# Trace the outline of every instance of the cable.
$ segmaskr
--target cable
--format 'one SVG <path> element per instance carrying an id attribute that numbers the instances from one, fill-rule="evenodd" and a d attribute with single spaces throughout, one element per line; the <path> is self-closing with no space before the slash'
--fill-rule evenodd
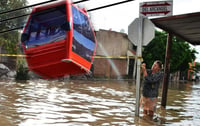
<path id="1" fill-rule="evenodd" d="M 8 30 L 0 31 L 0 34 L 12 31 L 16 30 L 23 29 L 24 26 L 22 26 L 18 27 L 12 28 Z"/>
<path id="2" fill-rule="evenodd" d="M 29 15 L 31 14 L 23 14 L 25 15 L 16 16 L 9 18 L 1 20 L 0 19 L 0 23 L 3 22 L 10 20 L 12 20 L 18 18 L 24 17 Z"/>
<path id="3" fill-rule="evenodd" d="M 76 4 L 81 3 L 86 1 L 90 1 L 88 0 L 80 0 L 82 1 L 73 2 L 73 4 Z"/>
<path id="4" fill-rule="evenodd" d="M 12 10 L 1 12 L 0 11 L 0 15 L 3 14 L 12 12 L 17 11 L 23 9 L 24 9 L 35 6 L 48 3 L 51 2 L 56 1 L 58 0 L 49 0 L 51 1 L 47 1 L 35 4 L 23 7 L 14 9 Z"/>
<path id="5" fill-rule="evenodd" d="M 133 0 L 125 0 L 127 1 L 123 1 L 112 4 L 107 5 L 95 8 L 87 10 L 89 11 L 87 12 L 89 12 L 101 9 L 113 6 L 125 3 L 135 1 Z M 7 32 L 9 32 L 13 30 L 23 29 L 22 28 L 24 27 L 22 26 L 18 27 L 16 27 L 8 30 L 0 31 L 0 34 Z M 19 18 L 24 16 L 28 16 L 30 14 L 25 14 L 23 15 L 14 17 L 2 20 L 0 22 L 4 22 L 5 21 L 14 19 Z M 73 3 L 75 4 L 79 3 L 84 2 L 89 0 L 84 0 L 75 2 Z M 52 0 L 54 1 L 56 0 Z M 31 6 L 33 6 L 32 4 Z"/>
<path id="6" fill-rule="evenodd" d="M 118 2 L 116 3 L 103 6 L 91 9 L 88 10 L 88 12 L 97 10 L 109 7 L 121 4 L 134 1 L 135 0 L 125 0 L 127 1 Z"/>
<path id="7" fill-rule="evenodd" d="M 19 15 L 21 16 L 16 16 L 9 18 L 1 20 L 0 19 L 0 23 L 3 22 L 10 20 L 12 20 L 18 18 L 24 17 L 30 15 L 30 12 L 29 14 Z M 47 3 L 45 2 L 41 3 L 35 4 L 34 5 L 26 6 L 26 8 L 38 5 Z M 83 2 L 88 1 L 90 0 L 82 0 L 80 1 L 74 2 L 74 4 L 77 4 Z M 11 11 L 8 11 L 0 13 L 0 14 L 4 13 L 8 13 L 13 11 L 14 10 L 9 10 Z M 23 6 L 22 8 L 14 9 L 16 12 L 16 10 L 25 9 Z M 54 0 L 54 1 L 55 1 L 56 0 Z"/>
<path id="8" fill-rule="evenodd" d="M 24 9 L 29 8 L 35 6 L 42 5 L 40 4 L 45 4 L 51 2 L 58 1 L 56 0 L 51 0 L 47 1 L 35 4 L 23 7 L 17 8 L 12 10 L 1 12 L 0 11 L 0 15 L 3 14 L 12 12 Z M 88 0 L 80 0 L 82 1 L 72 2 L 75 4 L 82 3 L 80 2 L 90 1 Z"/>

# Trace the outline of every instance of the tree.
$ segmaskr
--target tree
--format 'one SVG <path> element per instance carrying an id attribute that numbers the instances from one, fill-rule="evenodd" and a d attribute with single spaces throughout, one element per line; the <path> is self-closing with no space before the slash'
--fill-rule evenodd
<path id="1" fill-rule="evenodd" d="M 188 69 L 188 63 L 193 61 L 195 58 L 195 53 L 197 53 L 195 49 L 191 49 L 189 44 L 183 40 L 176 37 L 173 37 L 172 41 L 173 41 L 171 52 L 170 64 L 170 68 L 171 72 L 182 71 L 184 71 Z M 143 50 L 143 58 L 146 63 L 147 61 L 147 67 L 150 68 L 154 61 L 157 60 L 161 60 L 164 64 L 165 58 L 166 47 L 167 39 L 167 33 L 165 32 L 156 31 L 155 36 L 155 37 Z"/>
<path id="2" fill-rule="evenodd" d="M 11 31 L 11 32 L 0 34 L 0 46 L 6 47 L 5 48 L 8 52 L 9 53 L 17 53 L 17 44 L 19 41 L 19 34 L 21 34 L 17 31 Z M 0 12 L 4 12 L 10 10 L 11 10 L 25 6 L 26 6 L 27 2 L 26 0 L 1 0 L 0 3 Z M 27 17 L 22 17 L 20 18 L 19 18 L 2 22 L 0 22 L 0 27 L 1 31 L 8 30 L 12 28 L 18 27 L 23 25 L 23 23 L 26 18 Z M 15 11 L 14 12 L 6 13 L 0 15 L 0 20 L 2 20 L 10 18 L 15 16 L 19 16 L 24 14 L 28 11 L 25 9 L 21 10 Z"/>
<path id="3" fill-rule="evenodd" d="M 161 60 L 164 64 L 165 58 L 166 42 L 167 38 L 167 34 L 163 32 L 156 31 L 155 33 L 155 37 L 148 45 L 144 47 L 142 53 L 144 61 L 144 62 L 148 62 L 146 64 L 148 69 L 149 68 L 150 68 L 154 61 L 157 60 Z"/>

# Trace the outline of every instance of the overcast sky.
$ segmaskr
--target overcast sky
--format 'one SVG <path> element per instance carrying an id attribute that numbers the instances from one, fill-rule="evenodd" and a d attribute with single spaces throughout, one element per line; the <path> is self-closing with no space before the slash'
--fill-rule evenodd
<path id="1" fill-rule="evenodd" d="M 136 0 L 134 1 L 115 6 L 99 10 L 93 11 L 89 13 L 90 16 L 95 29 L 97 30 L 99 29 L 103 29 L 107 30 L 111 29 L 114 31 L 118 31 L 118 32 L 123 29 L 126 33 L 128 30 L 128 26 L 135 18 L 139 17 L 139 3 L 143 2 L 152 1 L 159 1 L 157 0 Z M 199 12 L 200 12 L 200 0 L 173 0 L 173 15 L 177 15 L 186 13 Z M 90 9 L 105 5 L 114 3 L 122 1 L 125 1 L 123 0 L 91 0 L 82 3 L 79 5 L 87 9 Z M 49 1 L 47 0 L 28 0 L 29 2 L 29 4 L 34 4 L 46 1 Z M 193 47 L 200 53 L 200 46 Z M 197 57 L 198 58 L 197 61 L 200 62 L 200 54 L 198 54 Z M 81 1 L 79 0 L 73 0 L 74 2 L 77 1 Z M 158 0 L 161 1 L 163 0 Z"/>
<path id="2" fill-rule="evenodd" d="M 110 29 L 110 28 L 116 31 L 121 31 L 119 30 L 124 29 L 126 31 L 128 30 L 128 26 L 133 20 L 139 16 L 139 3 L 149 1 L 158 1 L 156 0 L 136 0 L 134 1 L 115 6 L 103 9 L 90 12 L 90 15 L 95 28 L 98 29 Z M 200 7 L 199 6 L 200 4 L 200 0 L 173 0 L 173 13 L 174 15 L 186 13 L 196 12 L 200 11 Z M 90 1 L 80 3 L 82 4 L 80 5 L 86 8 L 86 9 L 90 9 L 101 6 L 118 2 L 123 1 L 125 0 L 88 0 Z M 38 3 L 45 1 L 49 1 L 47 0 L 28 0 L 29 2 L 29 4 L 33 4 Z M 75 1 L 81 1 L 79 0 L 72 0 Z M 163 0 L 159 0 L 161 1 Z"/>

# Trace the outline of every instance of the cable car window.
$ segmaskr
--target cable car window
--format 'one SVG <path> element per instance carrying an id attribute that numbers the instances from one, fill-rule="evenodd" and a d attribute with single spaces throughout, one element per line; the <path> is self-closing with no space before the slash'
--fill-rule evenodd
<path id="1" fill-rule="evenodd" d="M 95 45 L 95 40 L 92 28 L 91 28 L 88 17 L 81 12 L 76 8 L 73 6 L 72 5 L 73 21 L 73 38 L 72 51 L 76 53 L 85 59 L 89 61 L 91 61 L 92 56 L 94 51 Z"/>
<path id="2" fill-rule="evenodd" d="M 66 39 L 66 30 L 62 28 L 62 24 L 63 26 L 66 22 L 66 9 L 65 5 L 62 5 L 57 7 L 44 10 L 33 13 L 30 20 L 26 30 L 25 33 L 28 34 L 29 38 L 27 41 L 25 41 L 26 48 L 29 48 L 41 45 Z"/>

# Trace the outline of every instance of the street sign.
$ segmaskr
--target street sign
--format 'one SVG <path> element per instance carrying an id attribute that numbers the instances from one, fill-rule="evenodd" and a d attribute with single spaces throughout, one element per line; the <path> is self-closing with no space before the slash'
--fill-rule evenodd
<path id="1" fill-rule="evenodd" d="M 142 45 L 145 46 L 148 44 L 149 44 L 149 43 L 155 36 L 155 25 L 151 22 L 152 21 L 147 18 L 144 18 L 144 20 L 143 24 L 144 22 L 143 27 L 143 38 L 142 42 L 143 40 Z"/>
<path id="2" fill-rule="evenodd" d="M 137 18 L 132 22 L 131 23 L 128 27 L 128 37 L 131 42 L 136 46 L 138 45 L 138 36 L 139 22 L 139 18 Z"/>
<path id="3" fill-rule="evenodd" d="M 136 57 L 137 63 L 137 68 L 136 85 L 136 97 L 135 114 L 137 116 L 139 116 L 140 94 L 140 79 L 141 69 L 140 71 L 141 65 L 142 51 L 142 47 L 143 45 L 147 45 L 154 37 L 155 32 L 154 25 L 148 18 L 143 18 L 145 17 L 141 16 L 140 17 L 135 19 L 128 27 L 128 37 L 132 43 L 136 45 L 137 47 L 137 59 Z"/>
<path id="4" fill-rule="evenodd" d="M 140 3 L 140 8 L 139 13 L 140 11 L 140 16 L 144 16 L 148 17 L 153 16 L 171 16 L 172 14 L 173 6 L 173 2 L 171 1 L 154 1 L 152 2 L 146 2 Z"/>
<path id="5" fill-rule="evenodd" d="M 145 46 L 154 38 L 155 34 L 155 27 L 154 25 L 149 19 L 145 18 L 143 20 L 143 28 L 142 32 L 143 30 L 142 37 L 142 45 Z M 139 25 L 140 27 L 139 22 L 140 24 L 139 19 L 140 18 L 136 18 L 128 27 L 128 37 L 131 41 L 133 44 L 137 46 L 138 44 L 139 33 L 138 29 L 139 31 Z"/>

